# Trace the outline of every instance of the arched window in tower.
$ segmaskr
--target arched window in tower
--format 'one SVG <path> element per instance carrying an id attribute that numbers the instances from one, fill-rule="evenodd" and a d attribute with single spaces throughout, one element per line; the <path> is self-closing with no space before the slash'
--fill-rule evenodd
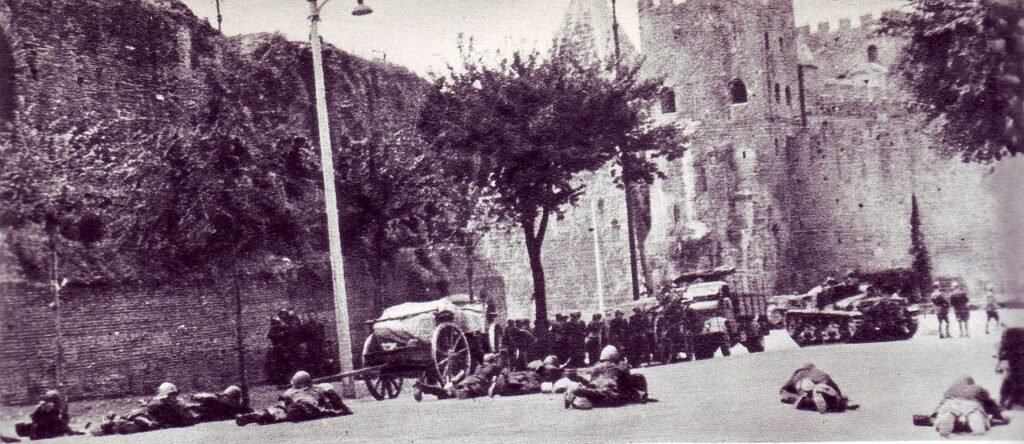
<path id="1" fill-rule="evenodd" d="M 870 63 L 878 63 L 878 50 L 877 46 L 873 45 L 869 45 L 867 48 L 867 61 Z"/>
<path id="2" fill-rule="evenodd" d="M 728 83 L 728 86 L 731 104 L 747 103 L 748 99 L 747 89 L 744 82 L 740 79 L 734 79 Z"/>
<path id="3" fill-rule="evenodd" d="M 665 88 L 661 91 L 659 100 L 660 102 L 661 112 L 664 114 L 674 113 L 677 111 L 676 104 L 676 97 L 673 88 Z"/>
<path id="4" fill-rule="evenodd" d="M 792 104 L 792 96 L 790 86 L 787 85 L 785 88 L 785 101 L 787 106 L 791 106 Z"/>
<path id="5" fill-rule="evenodd" d="M 774 87 L 775 98 L 777 103 L 781 103 L 781 90 L 780 86 L 777 82 Z"/>

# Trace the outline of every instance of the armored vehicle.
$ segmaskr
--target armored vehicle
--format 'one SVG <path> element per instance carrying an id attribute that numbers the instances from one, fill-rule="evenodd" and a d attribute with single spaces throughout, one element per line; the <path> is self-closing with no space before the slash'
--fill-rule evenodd
<path id="1" fill-rule="evenodd" d="M 808 292 L 804 297 L 813 303 L 802 309 L 790 309 L 785 314 L 785 324 L 787 331 L 796 343 L 801 346 L 858 341 L 894 340 L 909 339 L 915 334 L 918 326 L 917 316 L 920 310 L 906 299 L 895 294 L 910 294 L 908 270 L 889 270 L 882 272 L 863 274 L 852 273 L 842 282 L 832 279 Z"/>

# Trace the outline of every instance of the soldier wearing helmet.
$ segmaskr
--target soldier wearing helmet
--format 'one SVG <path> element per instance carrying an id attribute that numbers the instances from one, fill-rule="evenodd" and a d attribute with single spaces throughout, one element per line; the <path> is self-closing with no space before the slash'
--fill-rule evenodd
<path id="1" fill-rule="evenodd" d="M 196 394 L 191 397 L 195 404 L 189 407 L 198 422 L 207 422 L 234 419 L 237 415 L 251 413 L 252 409 L 247 406 L 243 398 L 243 392 L 240 387 L 232 385 L 219 393 L 202 393 Z"/>
<path id="2" fill-rule="evenodd" d="M 983 434 L 990 428 L 993 423 L 1005 423 L 1000 406 L 991 397 L 988 391 L 975 383 L 972 377 L 964 376 L 958 380 L 944 393 L 943 398 L 936 410 L 930 416 L 920 415 L 914 415 L 914 424 L 919 425 L 934 426 L 939 434 L 944 437 L 948 437 L 951 433 L 964 432 L 978 435 Z"/>
<path id="3" fill-rule="evenodd" d="M 439 399 L 448 399 L 452 398 L 465 399 L 487 396 L 492 391 L 498 376 L 507 371 L 498 364 L 497 355 L 488 352 L 483 358 L 483 363 L 472 373 L 459 382 L 445 381 L 444 385 L 430 384 L 417 380 L 413 386 L 414 390 L 413 395 L 417 402 L 422 401 L 423 393 L 435 396 Z"/>
<path id="4" fill-rule="evenodd" d="M 67 404 L 57 390 L 49 390 L 41 397 L 40 401 L 29 416 L 30 422 L 16 424 L 15 429 L 18 436 L 26 437 L 32 440 L 52 438 L 69 435 L 79 435 L 83 433 L 72 430 L 68 424 L 70 420 Z"/>
<path id="5" fill-rule="evenodd" d="M 629 365 L 622 363 L 618 350 L 614 346 L 608 345 L 601 351 L 599 363 L 589 369 L 590 377 L 589 382 L 575 384 L 567 390 L 564 399 L 564 407 L 584 410 L 596 407 L 608 407 L 619 406 L 634 402 L 646 402 L 648 399 L 646 378 L 639 374 L 631 374 Z"/>
<path id="6" fill-rule="evenodd" d="M 950 294 L 949 301 L 953 309 L 956 318 L 958 322 L 960 337 L 969 337 L 969 331 L 968 326 L 970 311 L 970 301 L 965 290 L 961 288 L 958 282 L 953 281 L 950 286 Z"/>
<path id="7" fill-rule="evenodd" d="M 802 367 L 796 370 L 780 390 L 780 399 L 782 403 L 794 404 L 797 409 L 815 410 L 823 414 L 829 412 L 842 412 L 848 409 L 855 409 L 859 406 L 849 402 L 848 398 L 842 394 L 838 386 L 829 374 L 819 369 L 812 363 L 805 363 Z"/>
<path id="8" fill-rule="evenodd" d="M 263 425 L 286 421 L 297 422 L 329 417 L 348 415 L 352 413 L 342 401 L 340 397 L 330 384 L 314 384 L 311 375 L 304 371 L 299 371 L 292 376 L 290 386 L 278 399 L 278 403 L 261 411 L 239 415 L 236 419 L 236 425 L 243 426 L 254 423 Z"/>
<path id="9" fill-rule="evenodd" d="M 621 351 L 624 349 L 628 333 L 628 323 L 624 316 L 624 312 L 621 310 L 615 310 L 613 318 L 609 322 L 608 334 L 609 338 L 609 344 L 614 346 Z"/>
<path id="10" fill-rule="evenodd" d="M 169 382 L 159 384 L 156 396 L 142 407 L 122 416 L 116 416 L 112 413 L 108 415 L 97 430 L 93 431 L 93 435 L 120 434 L 129 434 L 165 428 L 185 427 L 196 423 L 196 418 L 189 410 L 187 405 L 178 398 L 179 391 L 175 385 Z"/>

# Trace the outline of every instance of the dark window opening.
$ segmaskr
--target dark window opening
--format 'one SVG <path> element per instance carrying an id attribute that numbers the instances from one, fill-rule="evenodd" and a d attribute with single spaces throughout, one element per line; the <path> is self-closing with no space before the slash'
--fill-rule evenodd
<path id="1" fill-rule="evenodd" d="M 859 203 L 858 206 L 858 207 L 862 209 L 864 208 L 864 204 L 863 203 Z"/>
<path id="2" fill-rule="evenodd" d="M 730 96 L 730 100 L 732 104 L 746 103 L 748 99 L 747 89 L 744 82 L 740 79 L 734 79 L 729 82 L 728 87 Z"/>
<path id="3" fill-rule="evenodd" d="M 784 38 L 780 37 L 778 39 L 778 44 L 780 51 L 782 50 L 784 45 L 783 44 L 783 39 Z"/>
<path id="4" fill-rule="evenodd" d="M 678 223 L 680 220 L 681 216 L 681 212 L 680 208 L 678 204 L 674 204 L 673 207 L 673 218 L 674 222 Z"/>
<path id="5" fill-rule="evenodd" d="M 785 102 L 787 106 L 792 106 L 792 96 L 790 86 L 787 85 L 785 88 Z"/>
<path id="6" fill-rule="evenodd" d="M 765 49 L 767 52 L 770 48 L 770 43 L 769 36 L 768 32 L 765 32 L 764 35 L 764 41 Z"/>
<path id="7" fill-rule="evenodd" d="M 742 158 L 745 159 L 746 159 L 747 155 L 745 150 L 743 150 L 741 154 L 742 154 Z"/>
<path id="8" fill-rule="evenodd" d="M 781 90 L 780 86 L 777 82 L 774 87 L 775 97 L 777 103 L 781 103 Z"/>
<path id="9" fill-rule="evenodd" d="M 676 104 L 676 97 L 673 89 L 669 88 L 662 89 L 660 96 L 660 102 L 661 110 L 663 114 L 675 113 L 677 111 Z"/>
<path id="10" fill-rule="evenodd" d="M 878 50 L 877 46 L 873 45 L 869 45 L 867 48 L 867 58 L 868 62 L 873 63 L 878 63 Z"/>

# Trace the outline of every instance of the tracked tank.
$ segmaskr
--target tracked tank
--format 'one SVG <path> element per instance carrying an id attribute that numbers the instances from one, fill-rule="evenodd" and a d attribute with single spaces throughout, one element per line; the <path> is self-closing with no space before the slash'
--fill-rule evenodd
<path id="1" fill-rule="evenodd" d="M 916 333 L 918 326 L 918 309 L 905 298 L 891 294 L 906 289 L 896 288 L 886 282 L 874 283 L 863 278 L 868 276 L 859 277 L 850 276 L 843 282 L 829 282 L 811 290 L 805 295 L 816 303 L 807 308 L 788 310 L 785 315 L 785 325 L 788 333 L 800 347 L 806 346 L 850 342 L 896 340 L 910 339 Z"/>

